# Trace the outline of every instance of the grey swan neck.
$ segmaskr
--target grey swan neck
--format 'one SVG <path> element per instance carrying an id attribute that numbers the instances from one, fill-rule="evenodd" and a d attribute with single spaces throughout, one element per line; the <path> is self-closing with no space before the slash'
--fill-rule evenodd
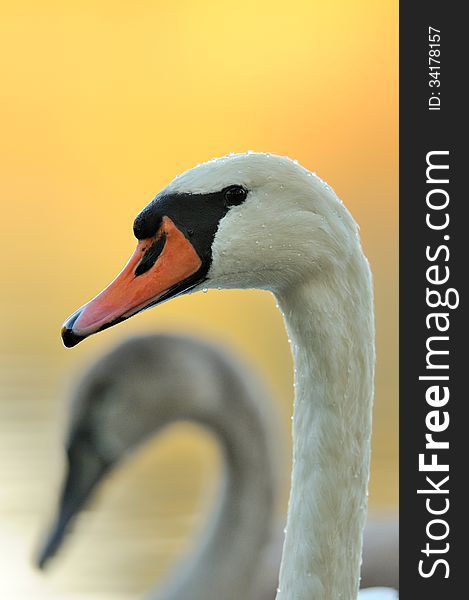
<path id="1" fill-rule="evenodd" d="M 295 392 L 293 426 L 293 457 L 292 480 L 285 542 L 283 552 L 277 600 L 355 600 L 358 594 L 363 530 L 366 516 L 369 470 L 374 364 L 374 330 L 371 277 L 367 261 L 358 248 L 343 271 L 338 275 L 293 286 L 277 294 L 291 342 L 295 368 Z"/>
<path id="2" fill-rule="evenodd" d="M 203 408 L 185 417 L 198 423 L 215 435 L 221 448 L 224 465 L 224 477 L 216 511 L 195 555 L 189 558 L 187 563 L 178 564 L 161 588 L 153 591 L 147 598 L 154 600 L 206 600 L 210 599 L 231 600 L 252 600 L 257 597 L 257 589 L 259 564 L 271 538 L 276 491 L 276 469 L 272 454 L 270 433 L 267 429 L 269 414 L 262 414 L 258 396 L 265 393 L 251 384 L 246 386 L 246 373 L 243 382 L 239 375 L 235 377 L 225 370 L 226 394 L 220 393 L 221 409 L 216 414 L 204 413 Z M 229 399 L 228 394 L 238 397 Z"/>

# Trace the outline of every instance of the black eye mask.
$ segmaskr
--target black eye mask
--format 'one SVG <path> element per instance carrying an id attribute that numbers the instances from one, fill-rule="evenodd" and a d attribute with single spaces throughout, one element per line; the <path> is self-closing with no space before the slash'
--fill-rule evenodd
<path id="1" fill-rule="evenodd" d="M 133 228 L 135 237 L 140 241 L 154 236 L 161 225 L 164 216 L 168 216 L 191 243 L 202 261 L 206 274 L 210 267 L 212 256 L 212 244 L 221 219 L 226 215 L 231 206 L 241 204 L 246 199 L 248 192 L 244 187 L 233 185 L 220 191 L 206 194 L 168 193 L 163 192 L 155 197 L 136 217 Z"/>

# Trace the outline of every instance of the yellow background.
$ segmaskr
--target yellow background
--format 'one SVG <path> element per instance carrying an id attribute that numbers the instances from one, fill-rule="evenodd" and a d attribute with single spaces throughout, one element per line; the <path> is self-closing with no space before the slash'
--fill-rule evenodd
<path id="1" fill-rule="evenodd" d="M 289 350 L 281 319 L 268 293 L 225 291 L 180 298 L 141 315 L 68 351 L 61 346 L 59 332 L 62 320 L 106 285 L 129 257 L 135 244 L 131 228 L 134 216 L 175 175 L 211 157 L 250 149 L 290 155 L 329 182 L 356 216 L 375 277 L 378 351 L 373 469 L 370 492 L 371 507 L 394 508 L 397 495 L 397 2 L 363 0 L 219 1 L 20 1 L 1 4 L 0 35 L 1 89 L 0 99 L 1 305 L 2 394 L 0 403 L 1 433 L 0 560 L 2 597 L 89 598 L 130 598 L 147 587 L 180 550 L 191 525 L 172 518 L 155 520 L 156 496 L 143 507 L 139 499 L 159 491 L 145 483 L 158 468 L 175 472 L 189 463 L 188 472 L 197 473 L 188 496 L 212 481 L 215 450 L 196 431 L 182 430 L 141 456 L 124 471 L 101 499 L 93 523 L 82 522 L 66 550 L 66 557 L 46 579 L 33 573 L 27 562 L 52 506 L 60 471 L 61 418 L 68 379 L 103 349 L 133 331 L 180 330 L 203 334 L 237 348 L 266 379 L 286 421 L 291 410 L 292 378 Z M 147 544 L 131 553 L 96 539 L 118 536 L 118 525 L 99 529 L 110 513 L 117 522 L 139 511 L 148 518 Z M 167 527 L 169 543 L 156 549 L 150 542 L 162 534 L 158 527 Z M 196 521 L 199 502 L 180 505 Z"/>

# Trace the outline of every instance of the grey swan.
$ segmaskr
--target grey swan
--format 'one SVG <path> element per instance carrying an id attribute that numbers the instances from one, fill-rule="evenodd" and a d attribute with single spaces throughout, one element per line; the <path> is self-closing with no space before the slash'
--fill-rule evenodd
<path id="1" fill-rule="evenodd" d="M 265 390 L 245 366 L 221 348 L 186 336 L 156 334 L 132 338 L 120 344 L 92 365 L 75 388 L 70 411 L 66 447 L 67 460 L 66 475 L 54 523 L 37 558 L 38 567 L 43 568 L 59 549 L 68 528 L 105 476 L 136 448 L 171 424 L 182 421 L 194 422 L 213 434 L 218 441 L 224 462 L 224 479 L 215 514 L 194 556 L 182 563 L 162 587 L 153 591 L 150 598 L 161 600 L 240 600 L 258 600 L 260 584 L 259 559 L 267 552 L 272 533 L 277 487 L 277 471 L 274 426 L 270 415 L 271 409 Z"/>

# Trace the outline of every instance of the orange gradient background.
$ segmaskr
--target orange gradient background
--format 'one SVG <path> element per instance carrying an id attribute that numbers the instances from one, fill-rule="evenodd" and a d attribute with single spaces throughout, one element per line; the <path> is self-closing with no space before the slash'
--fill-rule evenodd
<path id="1" fill-rule="evenodd" d="M 282 321 L 271 295 L 261 292 L 217 291 L 180 298 L 141 315 L 68 351 L 62 347 L 59 335 L 62 320 L 99 291 L 115 276 L 135 248 L 131 222 L 140 209 L 174 176 L 197 163 L 229 152 L 266 151 L 294 157 L 333 186 L 360 224 L 364 246 L 374 271 L 377 324 L 377 369 L 373 466 L 369 502 L 374 509 L 396 507 L 397 493 L 397 2 L 364 0 L 218 1 L 196 0 L 119 2 L 86 0 L 66 2 L 20 0 L 1 4 L 0 34 L 1 88 L 0 100 L 1 136 L 0 152 L 1 226 L 1 348 L 5 386 L 0 401 L 2 486 L 8 490 L 12 470 L 29 486 L 26 510 L 9 517 L 13 495 L 0 496 L 0 528 L 9 523 L 0 538 L 3 565 L 8 564 L 8 575 L 0 583 L 1 597 L 56 598 L 43 581 L 55 581 L 64 598 L 129 598 L 147 588 L 165 564 L 121 574 L 122 595 L 104 582 L 116 569 L 125 570 L 124 560 L 98 552 L 100 585 L 78 584 L 86 569 L 70 548 L 66 560 L 53 566 L 63 575 L 37 576 L 29 566 L 30 555 L 52 508 L 61 467 L 61 427 L 67 381 L 101 351 L 133 331 L 188 331 L 218 340 L 237 349 L 266 380 L 288 429 L 293 389 L 290 353 Z M 119 514 L 118 500 L 113 514 L 124 520 L 138 498 L 149 493 L 144 484 L 163 455 L 174 472 L 183 461 L 195 460 L 205 482 L 211 482 L 215 449 L 189 428 L 150 448 L 149 457 L 135 460 L 142 477 L 123 475 L 120 494 L 131 498 Z M 103 496 L 94 527 L 113 501 Z M 21 384 L 21 392 L 15 401 L 9 391 Z M 182 543 L 170 547 L 173 560 Z M 26 421 L 32 436 L 22 435 Z M 83 542 L 82 557 L 91 550 Z M 142 562 L 152 553 L 142 551 Z M 109 525 L 107 535 L 116 535 Z"/>

